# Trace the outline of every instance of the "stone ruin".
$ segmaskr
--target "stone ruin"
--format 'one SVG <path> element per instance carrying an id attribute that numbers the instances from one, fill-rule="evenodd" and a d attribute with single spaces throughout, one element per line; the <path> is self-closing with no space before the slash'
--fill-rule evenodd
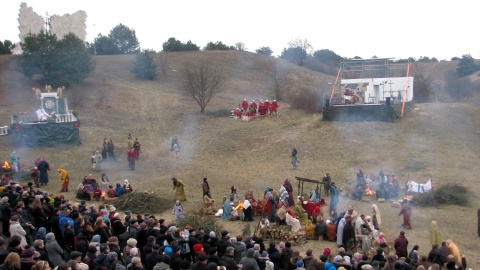
<path id="1" fill-rule="evenodd" d="M 46 23 L 44 18 L 35 12 L 32 7 L 28 7 L 26 3 L 21 3 L 18 20 L 19 24 L 19 37 L 21 42 L 23 42 L 25 36 L 29 33 L 39 33 L 41 30 L 46 31 L 47 23 L 49 29 L 50 33 L 55 34 L 59 40 L 65 35 L 71 32 L 84 41 L 86 40 L 86 20 L 87 16 L 86 11 L 80 10 L 72 14 L 66 14 L 61 16 L 57 15 L 53 15 L 48 18 Z"/>

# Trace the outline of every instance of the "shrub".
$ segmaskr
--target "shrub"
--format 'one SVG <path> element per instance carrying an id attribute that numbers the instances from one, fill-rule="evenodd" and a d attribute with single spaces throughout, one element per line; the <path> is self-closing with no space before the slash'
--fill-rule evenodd
<path id="1" fill-rule="evenodd" d="M 431 192 L 420 194 L 414 194 L 414 202 L 421 206 L 436 206 L 444 204 L 453 204 L 463 206 L 467 206 L 469 203 L 468 190 L 463 186 L 456 184 L 448 184 L 440 186 L 438 189 L 435 189 Z"/>
<path id="2" fill-rule="evenodd" d="M 179 221 L 176 227 L 181 228 L 183 228 L 188 225 L 192 227 L 198 229 L 196 228 L 202 227 L 204 228 L 206 233 L 208 233 L 212 231 L 216 232 L 220 231 L 222 227 L 219 225 L 217 225 L 214 216 L 208 215 L 204 215 L 197 213 L 188 213 L 183 220 Z"/>

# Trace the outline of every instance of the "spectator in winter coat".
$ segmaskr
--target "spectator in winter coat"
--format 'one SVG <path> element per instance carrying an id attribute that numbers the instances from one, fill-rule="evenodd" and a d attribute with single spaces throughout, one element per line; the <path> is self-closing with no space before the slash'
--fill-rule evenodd
<path id="1" fill-rule="evenodd" d="M 247 250 L 247 255 L 241 259 L 240 263 L 238 263 L 242 265 L 242 270 L 260 270 L 257 262 L 253 256 L 254 256 L 255 252 L 253 248 L 251 248 Z"/>
<path id="2" fill-rule="evenodd" d="M 46 243 L 45 248 L 47 252 L 49 259 L 52 264 L 52 268 L 53 267 L 59 266 L 61 263 L 65 262 L 63 260 L 63 254 L 64 252 L 55 239 L 55 235 L 52 233 L 48 233 L 46 236 Z"/>

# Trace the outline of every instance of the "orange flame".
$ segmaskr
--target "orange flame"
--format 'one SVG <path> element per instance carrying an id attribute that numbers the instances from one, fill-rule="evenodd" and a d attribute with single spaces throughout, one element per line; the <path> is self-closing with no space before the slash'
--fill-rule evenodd
<path id="1" fill-rule="evenodd" d="M 241 202 L 239 202 L 237 206 L 234 208 L 237 210 L 243 210 L 243 203 Z"/>
<path id="2" fill-rule="evenodd" d="M 5 161 L 3 166 L 2 167 L 2 168 L 7 170 L 11 169 L 11 168 L 8 162 L 6 161 Z"/>
<path id="3" fill-rule="evenodd" d="M 368 187 L 365 191 L 365 194 L 368 195 L 374 195 L 375 193 L 376 192 L 372 190 Z"/>

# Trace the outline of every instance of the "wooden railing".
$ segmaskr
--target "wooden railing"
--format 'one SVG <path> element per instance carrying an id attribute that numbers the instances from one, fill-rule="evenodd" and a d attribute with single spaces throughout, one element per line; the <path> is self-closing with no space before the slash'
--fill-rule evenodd
<path id="1" fill-rule="evenodd" d="M 8 135 L 8 131 L 9 127 L 7 126 L 0 126 L 0 135 Z"/>
<path id="2" fill-rule="evenodd" d="M 77 121 L 77 118 L 72 114 L 57 114 L 56 117 L 56 121 L 57 123 L 68 122 L 73 122 Z"/>

